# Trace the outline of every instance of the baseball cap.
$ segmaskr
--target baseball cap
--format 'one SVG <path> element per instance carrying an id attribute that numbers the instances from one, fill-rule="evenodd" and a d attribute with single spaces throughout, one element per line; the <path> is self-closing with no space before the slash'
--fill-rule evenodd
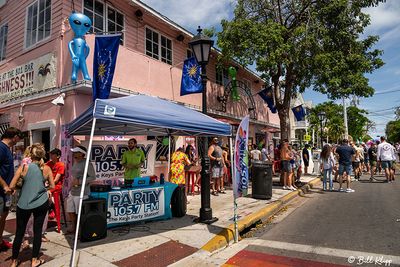
<path id="1" fill-rule="evenodd" d="M 87 149 L 85 147 L 81 146 L 76 146 L 76 147 L 71 149 L 72 152 L 79 152 L 85 155 L 86 155 L 87 151 Z"/>
<path id="2" fill-rule="evenodd" d="M 61 156 L 61 150 L 57 148 L 55 148 L 48 153 L 53 154 L 58 156 Z"/>

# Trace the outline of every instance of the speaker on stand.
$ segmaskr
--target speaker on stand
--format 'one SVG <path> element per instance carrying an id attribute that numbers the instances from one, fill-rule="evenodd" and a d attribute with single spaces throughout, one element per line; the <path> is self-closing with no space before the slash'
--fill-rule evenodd
<path id="1" fill-rule="evenodd" d="M 82 204 L 81 225 L 80 230 L 81 228 L 81 233 L 80 238 L 81 242 L 93 241 L 105 238 L 107 235 L 107 216 L 106 199 L 102 198 L 97 199 L 91 199 L 83 200 Z"/>

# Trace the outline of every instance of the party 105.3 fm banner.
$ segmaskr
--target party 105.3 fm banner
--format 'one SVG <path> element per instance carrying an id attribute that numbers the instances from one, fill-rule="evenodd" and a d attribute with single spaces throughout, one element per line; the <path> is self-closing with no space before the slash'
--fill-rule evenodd
<path id="1" fill-rule="evenodd" d="M 99 180 L 103 183 L 109 183 L 114 184 L 115 180 L 123 179 L 124 175 L 124 168 L 121 164 L 122 155 L 128 148 L 127 141 L 99 141 L 93 140 L 90 162 L 92 163 L 96 173 L 96 180 Z M 141 176 L 148 176 L 154 174 L 154 168 L 156 152 L 156 141 L 138 141 L 138 147 L 143 150 L 146 159 L 141 169 Z M 88 146 L 88 142 L 83 142 L 86 147 Z"/>

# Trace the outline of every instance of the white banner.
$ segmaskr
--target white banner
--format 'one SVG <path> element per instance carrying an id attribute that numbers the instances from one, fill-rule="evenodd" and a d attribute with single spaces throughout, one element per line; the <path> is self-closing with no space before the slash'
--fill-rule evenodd
<path id="1" fill-rule="evenodd" d="M 55 55 L 50 53 L 43 56 L 11 69 L 0 74 L 0 102 L 8 101 L 14 98 L 30 94 L 50 88 L 56 87 L 57 61 Z"/>
<path id="2" fill-rule="evenodd" d="M 113 191 L 108 193 L 108 205 L 107 224 L 138 221 L 163 216 L 165 212 L 164 187 L 156 187 L 154 188 L 149 188 L 118 191 Z"/>
<path id="3" fill-rule="evenodd" d="M 113 185 L 119 185 L 118 181 L 124 179 L 124 169 L 121 163 L 122 155 L 128 148 L 127 141 L 103 141 L 93 140 L 91 156 L 90 162 L 92 163 L 96 173 L 96 180 L 98 180 L 102 183 L 109 183 Z M 138 141 L 137 146 L 143 150 L 146 159 L 141 169 L 141 176 L 149 176 L 154 174 L 154 170 L 156 153 L 156 141 Z M 89 142 L 84 140 L 83 145 L 87 147 Z"/>

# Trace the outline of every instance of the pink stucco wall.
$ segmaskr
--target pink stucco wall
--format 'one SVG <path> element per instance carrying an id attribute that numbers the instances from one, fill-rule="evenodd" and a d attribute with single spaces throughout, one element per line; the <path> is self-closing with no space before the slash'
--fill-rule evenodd
<path id="1" fill-rule="evenodd" d="M 139 7 L 126 0 L 112 1 L 106 1 L 125 15 L 125 46 L 120 46 L 116 69 L 113 82 L 113 86 L 194 105 L 201 106 L 201 94 L 180 96 L 180 86 L 183 61 L 186 57 L 186 52 L 189 47 L 188 43 L 191 37 L 172 25 L 164 22 L 147 11 L 140 8 L 144 13 L 143 20 L 138 21 L 134 14 Z M 71 11 L 71 2 L 67 0 L 52 0 L 52 18 L 51 37 L 29 48 L 24 48 L 25 19 L 27 6 L 33 2 L 32 0 L 22 0 L 20 1 L 8 1 L 6 5 L 0 9 L 0 24 L 8 23 L 8 33 L 7 58 L 0 63 L 0 74 L 6 71 L 49 53 L 54 53 L 56 57 L 57 71 L 55 75 L 57 87 L 64 87 L 70 85 L 71 62 L 68 50 L 68 42 L 73 38 L 73 34 L 68 24 L 67 19 Z M 57 121 L 57 127 L 73 119 L 88 107 L 91 102 L 90 92 L 70 91 L 67 95 L 64 107 L 53 106 L 50 102 L 58 93 L 38 100 L 26 101 L 23 111 L 25 120 L 21 123 L 17 122 L 21 104 L 0 104 L 0 113 L 11 113 L 12 124 L 17 125 L 26 130 L 27 124 L 52 119 Z M 173 56 L 173 63 L 170 65 L 145 55 L 145 27 L 149 27 L 172 40 Z M 271 114 L 262 100 L 255 94 L 262 88 L 263 83 L 258 77 L 240 67 L 238 74 L 238 80 L 246 79 L 250 82 L 257 113 L 257 121 L 279 124 L 279 117 L 275 114 Z M 216 65 L 218 54 L 214 51 L 211 56 L 207 69 L 208 78 L 207 91 L 208 107 L 215 110 L 220 109 L 220 104 L 217 100 L 217 95 L 222 95 L 223 87 L 216 84 Z M 227 113 L 241 118 L 248 113 L 248 100 L 245 96 L 238 102 L 233 102 L 228 98 Z M 87 63 L 90 75 L 92 71 L 94 45 L 94 34 L 89 34 L 86 38 L 91 50 Z M 75 10 L 82 12 L 82 1 L 75 1 Z M 177 34 L 183 34 L 184 40 L 179 42 L 176 38 Z"/>

